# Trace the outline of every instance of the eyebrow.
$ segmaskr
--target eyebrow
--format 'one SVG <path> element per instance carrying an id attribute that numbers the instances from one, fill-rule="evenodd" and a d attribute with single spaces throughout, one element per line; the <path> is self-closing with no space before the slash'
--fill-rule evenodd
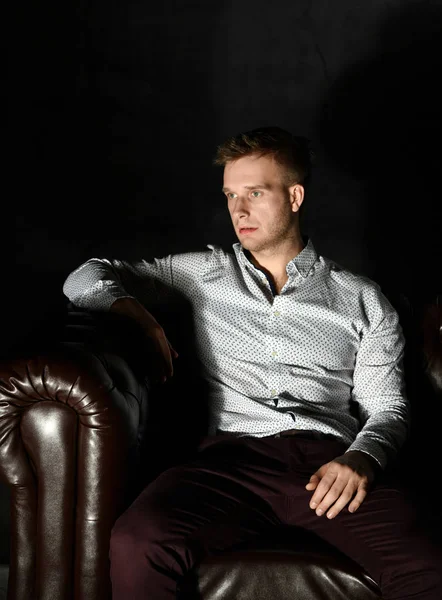
<path id="1" fill-rule="evenodd" d="M 259 183 L 261 184 L 250 185 L 242 186 L 246 189 L 250 189 L 248 190 L 255 189 L 265 189 L 269 190 L 273 187 L 269 184 L 263 183 Z M 226 192 L 231 191 L 228 187 L 223 187 L 221 192 Z"/>

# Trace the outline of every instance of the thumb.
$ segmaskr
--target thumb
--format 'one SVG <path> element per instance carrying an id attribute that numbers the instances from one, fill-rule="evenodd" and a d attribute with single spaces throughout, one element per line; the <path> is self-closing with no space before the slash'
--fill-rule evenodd
<path id="1" fill-rule="evenodd" d="M 320 477 L 318 472 L 315 472 L 310 478 L 309 482 L 305 485 L 306 489 L 311 490 L 316 489 L 316 488 L 320 481 Z"/>
<path id="2" fill-rule="evenodd" d="M 323 477 L 324 477 L 328 470 L 332 462 L 332 461 L 322 465 L 310 478 L 309 482 L 306 486 L 306 488 L 310 490 L 315 489 Z"/>

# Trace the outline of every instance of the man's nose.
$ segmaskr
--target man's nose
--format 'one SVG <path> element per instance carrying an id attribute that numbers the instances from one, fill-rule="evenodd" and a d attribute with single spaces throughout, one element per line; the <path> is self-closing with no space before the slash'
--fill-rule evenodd
<path id="1" fill-rule="evenodd" d="M 248 214 L 248 206 L 245 198 L 238 196 L 235 203 L 234 210 L 234 214 L 239 215 L 244 214 Z"/>

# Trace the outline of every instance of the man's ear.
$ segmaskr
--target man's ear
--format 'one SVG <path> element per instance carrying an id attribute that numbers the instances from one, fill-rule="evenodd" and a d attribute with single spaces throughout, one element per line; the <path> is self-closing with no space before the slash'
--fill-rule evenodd
<path id="1" fill-rule="evenodd" d="M 298 212 L 303 202 L 304 198 L 304 187 L 300 184 L 294 184 L 289 188 L 291 207 L 292 205 L 292 212 Z"/>

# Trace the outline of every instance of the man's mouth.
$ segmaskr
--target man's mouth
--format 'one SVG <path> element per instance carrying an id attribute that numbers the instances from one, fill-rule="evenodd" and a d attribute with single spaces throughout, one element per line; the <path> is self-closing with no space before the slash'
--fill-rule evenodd
<path id="1" fill-rule="evenodd" d="M 252 233 L 258 229 L 256 228 L 246 227 L 242 227 L 239 229 L 239 233 L 245 235 Z"/>

